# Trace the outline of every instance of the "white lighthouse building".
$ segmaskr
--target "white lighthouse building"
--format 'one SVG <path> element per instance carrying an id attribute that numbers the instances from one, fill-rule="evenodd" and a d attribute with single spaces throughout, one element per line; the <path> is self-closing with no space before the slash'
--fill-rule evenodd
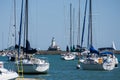
<path id="1" fill-rule="evenodd" d="M 48 49 L 50 51 L 56 51 L 60 50 L 60 47 L 56 44 L 55 39 L 53 36 L 51 43 L 51 44 Z"/>

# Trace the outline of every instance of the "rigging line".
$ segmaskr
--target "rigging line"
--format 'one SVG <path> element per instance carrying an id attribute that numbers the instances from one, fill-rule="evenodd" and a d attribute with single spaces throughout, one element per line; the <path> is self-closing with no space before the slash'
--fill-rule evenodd
<path id="1" fill-rule="evenodd" d="M 12 17 L 13 14 L 13 6 L 11 6 L 11 8 L 12 10 L 9 11 L 12 11 L 12 12 L 9 13 L 11 13 L 10 16 L 10 20 L 9 27 L 8 31 L 9 29 L 8 33 L 7 46 L 7 47 L 11 47 L 9 46 L 12 45 L 12 40 L 11 42 L 12 38 L 12 32 L 11 27 L 12 19 L 13 15 Z"/>
<path id="2" fill-rule="evenodd" d="M 74 43 L 74 39 L 75 29 L 75 22 L 74 24 L 75 20 L 75 8 L 73 8 L 73 47 L 75 42 Z"/>
<path id="3" fill-rule="evenodd" d="M 10 43 L 9 44 L 10 38 L 10 25 L 9 28 L 9 32 L 8 33 L 9 37 L 8 35 L 7 47 L 9 47 Z"/>
<path id="4" fill-rule="evenodd" d="M 69 42 L 67 41 L 68 37 L 67 34 L 68 36 L 67 31 L 67 27 L 66 20 L 67 22 L 66 10 L 66 6 L 64 4 L 64 21 L 65 31 L 65 35 L 64 35 L 66 42 L 67 40 L 66 45 L 66 51 L 69 51 L 69 47 L 68 46 Z"/>
<path id="5" fill-rule="evenodd" d="M 81 48 L 83 45 L 83 41 L 84 35 L 85 25 L 86 17 L 87 5 L 87 0 L 86 1 L 85 6 L 84 17 L 83 26 L 82 33 L 81 44 Z"/>
<path id="6" fill-rule="evenodd" d="M 67 31 L 66 18 L 67 18 L 66 15 L 66 9 L 65 11 L 66 8 L 64 4 L 64 21 L 65 33 L 64 38 L 65 36 L 65 40 L 67 40 Z M 67 44 L 68 44 L 68 43 L 67 42 Z"/>
<path id="7" fill-rule="evenodd" d="M 13 20 L 14 17 L 15 19 L 15 11 L 16 13 L 15 9 L 15 5 L 16 6 L 14 1 L 11 8 L 12 10 L 11 9 L 12 13 L 12 16 L 10 16 L 10 24 L 8 34 L 8 36 L 7 47 L 14 46 L 12 45 L 16 46 L 14 45 L 15 43 L 14 39 L 15 40 L 16 37 L 15 36 L 17 35 L 13 32 L 15 32 L 15 28 L 14 30 L 15 26 L 15 23 L 16 20 L 14 19 L 15 21 L 14 21 Z M 11 22 L 12 24 L 12 25 L 11 26 Z M 12 20 L 13 22 L 13 24 L 12 22 Z M 14 37 L 15 37 L 15 38 L 14 38 Z"/>

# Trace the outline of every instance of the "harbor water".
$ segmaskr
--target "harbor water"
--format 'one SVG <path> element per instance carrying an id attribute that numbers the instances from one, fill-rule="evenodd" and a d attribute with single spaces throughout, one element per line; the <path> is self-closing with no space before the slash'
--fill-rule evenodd
<path id="1" fill-rule="evenodd" d="M 47 74 L 24 74 L 24 77 L 27 78 L 33 78 L 39 80 L 120 80 L 120 65 L 119 63 L 118 67 L 111 71 L 104 71 L 88 70 L 76 69 L 76 65 L 78 61 L 77 60 L 67 61 L 61 59 L 60 55 L 36 55 L 36 57 L 47 57 L 47 58 L 50 63 L 50 68 Z M 5 64 L 4 66 L 9 69 L 14 66 L 13 63 L 14 62 L 6 61 L 8 60 L 4 57 L 0 57 L 0 60 L 2 60 L 6 63 Z M 120 59 L 120 55 L 116 55 L 118 59 L 119 61 Z"/>

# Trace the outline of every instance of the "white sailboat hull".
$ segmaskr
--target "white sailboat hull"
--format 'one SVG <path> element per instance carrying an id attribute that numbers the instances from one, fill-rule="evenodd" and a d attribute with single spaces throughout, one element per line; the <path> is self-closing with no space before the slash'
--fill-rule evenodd
<path id="1" fill-rule="evenodd" d="M 28 74 L 33 73 L 47 73 L 49 69 L 49 64 L 23 64 L 23 73 L 30 73 Z"/>
<path id="2" fill-rule="evenodd" d="M 68 54 L 61 57 L 65 60 L 74 60 L 76 56 L 75 54 Z"/>
<path id="3" fill-rule="evenodd" d="M 115 65 L 111 63 L 107 63 L 99 64 L 100 63 L 93 64 L 89 64 L 81 63 L 81 65 L 79 65 L 83 68 L 81 69 L 88 70 L 113 70 L 115 66 L 113 66 Z"/>
<path id="4" fill-rule="evenodd" d="M 80 67 L 81 65 L 82 69 L 87 70 L 113 70 L 115 68 L 115 64 L 116 64 L 113 58 L 109 58 L 104 61 L 100 61 L 96 58 L 94 59 L 88 59 L 81 61 L 80 62 Z"/>
<path id="5" fill-rule="evenodd" d="M 11 70 L 9 71 L 8 69 L 4 68 L 3 62 L 0 61 L 0 80 L 9 80 L 14 79 L 18 77 L 18 74 L 15 72 Z"/>
<path id="6" fill-rule="evenodd" d="M 31 60 L 33 59 L 29 60 L 23 60 L 23 62 L 21 63 L 18 63 L 16 64 L 16 71 L 18 71 L 18 67 L 19 66 L 20 68 L 21 64 L 22 64 L 23 69 L 23 73 L 32 74 L 37 73 L 35 74 L 40 73 L 47 73 L 49 69 L 50 64 L 48 64 L 50 63 L 44 60 L 38 59 L 33 58 L 35 59 Z M 19 65 L 17 66 L 17 64 Z M 22 70 L 21 68 L 20 70 Z"/>
<path id="7" fill-rule="evenodd" d="M 76 58 L 74 56 L 72 57 L 65 56 L 64 59 L 65 60 L 74 60 Z"/>
<path id="8" fill-rule="evenodd" d="M 18 77 L 18 74 L 15 72 L 6 72 L 8 73 L 4 73 L 0 74 L 0 80 L 7 80 L 14 79 Z"/>

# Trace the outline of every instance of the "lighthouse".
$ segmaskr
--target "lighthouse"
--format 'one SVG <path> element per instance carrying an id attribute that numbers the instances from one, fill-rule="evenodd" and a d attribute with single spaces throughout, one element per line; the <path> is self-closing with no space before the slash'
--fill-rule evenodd
<path id="1" fill-rule="evenodd" d="M 50 51 L 56 51 L 60 50 L 60 47 L 56 44 L 54 36 L 51 41 L 51 44 L 48 49 Z"/>

